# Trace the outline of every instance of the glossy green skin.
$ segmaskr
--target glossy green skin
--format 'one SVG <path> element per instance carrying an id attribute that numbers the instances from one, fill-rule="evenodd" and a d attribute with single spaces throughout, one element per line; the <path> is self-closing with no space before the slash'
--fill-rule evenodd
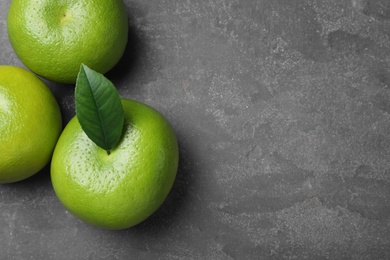
<path id="1" fill-rule="evenodd" d="M 122 0 L 12 0 L 7 16 L 8 33 L 11 44 L 15 52 L 21 60 L 30 70 L 47 79 L 63 83 L 75 83 L 78 72 L 82 63 L 103 74 L 112 68 L 119 60 L 123 54 L 127 43 L 128 31 L 128 23 L 126 9 Z"/>
<path id="2" fill-rule="evenodd" d="M 51 176 L 54 189 L 59 199 L 68 210 L 84 221 L 92 225 L 108 229 L 122 229 L 131 227 L 143 221 L 159 208 L 170 191 L 175 179 L 178 165 L 178 146 L 173 130 L 165 118 L 158 112 L 149 106 L 132 100 L 122 99 L 126 120 L 123 137 L 117 147 L 111 150 L 111 154 L 97 146 L 85 135 L 76 117 L 69 122 L 61 135 L 54 152 L 51 167 Z"/>
<path id="3" fill-rule="evenodd" d="M 23 180 L 35 174 L 50 162 L 54 148 L 62 130 L 62 121 L 60 109 L 54 96 L 48 87 L 35 75 L 31 72 L 21 68 L 13 66 L 0 65 L 0 142 L 2 149 L 0 149 L 0 183 L 9 183 Z"/>

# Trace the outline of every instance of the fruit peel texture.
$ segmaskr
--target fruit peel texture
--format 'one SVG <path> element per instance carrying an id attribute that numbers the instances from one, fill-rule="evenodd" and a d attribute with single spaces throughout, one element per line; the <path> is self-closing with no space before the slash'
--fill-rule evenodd
<path id="1" fill-rule="evenodd" d="M 0 150 L 0 183 L 13 182 L 19 181 L 29 177 L 36 173 L 49 163 L 57 140 L 62 130 L 62 124 L 61 111 L 55 98 L 49 88 L 37 77 L 33 73 L 18 67 L 4 65 L 0 67 L 0 142 L 4 148 Z"/>
<path id="2" fill-rule="evenodd" d="M 133 226 L 144 220 L 159 208 L 168 194 L 174 182 L 178 165 L 178 148 L 176 139 L 172 129 L 167 121 L 160 113 L 144 104 L 132 100 L 122 99 L 126 120 L 123 136 L 116 148 L 112 150 L 110 155 L 104 150 L 96 146 L 83 132 L 76 117 L 69 122 L 59 140 L 53 156 L 51 171 L 52 183 L 58 197 L 65 207 L 79 218 L 93 225 L 110 229 L 121 229 Z"/>
<path id="3" fill-rule="evenodd" d="M 103 74 L 110 70 L 119 60 L 123 54 L 127 43 L 128 31 L 128 25 L 126 9 L 122 0 L 99 1 L 83 0 L 13 0 L 9 8 L 7 20 L 9 38 L 14 51 L 20 59 L 30 70 L 47 79 L 63 83 L 75 83 L 81 62 Z"/>

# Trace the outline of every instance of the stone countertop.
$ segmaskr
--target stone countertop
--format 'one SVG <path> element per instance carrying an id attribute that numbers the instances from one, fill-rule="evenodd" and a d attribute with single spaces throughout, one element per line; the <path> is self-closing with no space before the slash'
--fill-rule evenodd
<path id="1" fill-rule="evenodd" d="M 167 200 L 155 214 L 138 226 L 122 231 L 108 231 L 92 227 L 82 222 L 65 210 L 56 197 L 51 185 L 48 166 L 36 175 L 22 182 L 0 186 L 0 259 L 390 259 L 390 2 L 386 0 L 338 0 L 320 1 L 298 0 L 220 0 L 200 1 L 196 0 L 150 1 L 126 0 L 130 28 L 129 41 L 125 55 L 117 66 L 106 75 L 118 88 L 121 96 L 145 102 L 163 113 L 174 127 L 180 145 L 180 163 L 177 179 Z M 23 67 L 10 46 L 7 34 L 6 17 L 11 0 L 1 0 L 0 5 L 0 63 Z M 65 124 L 74 114 L 73 86 L 47 82 L 60 104 Z"/>

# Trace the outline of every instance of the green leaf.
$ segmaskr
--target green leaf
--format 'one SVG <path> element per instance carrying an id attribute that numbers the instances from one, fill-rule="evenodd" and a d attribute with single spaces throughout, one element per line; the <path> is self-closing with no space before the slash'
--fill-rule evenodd
<path id="1" fill-rule="evenodd" d="M 116 146 L 122 134 L 124 119 L 124 112 L 118 92 L 112 82 L 108 80 L 105 76 L 97 72 L 82 64 L 77 78 L 75 92 L 76 114 L 80 124 L 85 133 L 94 143 L 108 152 Z"/>

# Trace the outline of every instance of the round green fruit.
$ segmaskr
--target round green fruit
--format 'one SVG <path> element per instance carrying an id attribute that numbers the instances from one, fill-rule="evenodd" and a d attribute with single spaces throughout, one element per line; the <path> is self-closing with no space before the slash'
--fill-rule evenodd
<path id="1" fill-rule="evenodd" d="M 124 3 L 120 0 L 12 0 L 8 13 L 8 33 L 11 44 L 15 52 L 24 64 L 35 73 L 47 79 L 63 83 L 75 83 L 81 62 L 101 73 L 106 73 L 117 63 L 123 54 L 127 43 L 128 27 L 127 15 Z"/>
<path id="2" fill-rule="evenodd" d="M 127 99 L 121 99 L 125 115 L 125 123 L 122 137 L 118 145 L 109 153 L 92 142 L 83 131 L 76 116 L 69 122 L 60 137 L 53 155 L 51 167 L 51 176 L 54 189 L 59 199 L 67 209 L 82 220 L 92 225 L 108 229 L 125 229 L 142 222 L 158 209 L 165 199 L 170 191 L 174 182 L 178 165 L 178 147 L 175 135 L 168 121 L 157 111 L 142 103 Z"/>
<path id="3" fill-rule="evenodd" d="M 28 178 L 36 173 L 49 163 L 55 146 L 62 129 L 62 122 L 61 113 L 57 101 L 48 87 L 37 77 L 32 73 L 24 69 L 12 66 L 0 65 L 0 142 L 2 146 L 0 150 L 0 183 L 7 183 L 16 182 Z"/>

